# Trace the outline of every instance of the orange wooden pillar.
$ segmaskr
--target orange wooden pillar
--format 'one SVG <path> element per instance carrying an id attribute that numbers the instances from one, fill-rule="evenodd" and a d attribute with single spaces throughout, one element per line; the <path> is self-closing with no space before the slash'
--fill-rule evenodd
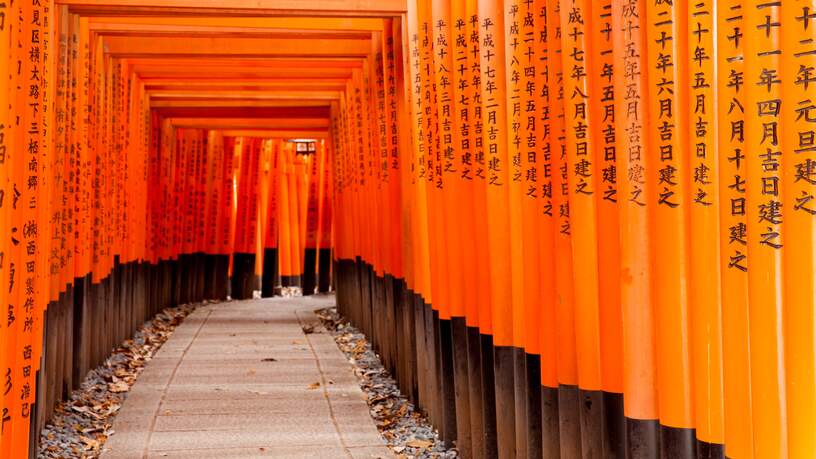
<path id="1" fill-rule="evenodd" d="M 529 457 L 528 444 L 528 408 L 530 404 L 528 400 L 526 346 L 527 316 L 527 276 L 535 276 L 536 272 L 527 273 L 524 268 L 534 265 L 525 259 L 537 256 L 538 244 L 532 249 L 532 243 L 525 244 L 525 223 L 528 229 L 535 230 L 533 224 L 525 219 L 525 198 L 526 188 L 525 168 L 529 163 L 527 136 L 535 130 L 528 122 L 525 112 L 528 107 L 526 103 L 527 79 L 535 67 L 528 65 L 533 61 L 535 54 L 532 44 L 526 40 L 534 25 L 531 19 L 532 2 L 520 2 L 516 0 L 504 1 L 504 29 L 506 93 L 505 92 L 507 143 L 510 236 L 512 320 L 513 351 L 512 356 L 515 413 L 515 454 L 524 457 Z M 537 433 L 533 437 L 541 438 Z"/>
<path id="2" fill-rule="evenodd" d="M 746 31 L 752 31 L 744 34 L 744 80 L 746 117 L 744 126 L 745 198 L 737 203 L 737 212 L 745 214 L 747 230 L 749 330 L 750 336 L 751 401 L 753 432 L 753 449 L 755 457 L 784 457 L 789 455 L 788 418 L 785 375 L 784 312 L 784 259 L 787 248 L 782 226 L 786 216 L 782 183 L 785 157 L 784 146 L 792 146 L 789 141 L 783 141 L 786 135 L 783 122 L 784 110 L 793 110 L 783 103 L 782 78 L 783 71 L 781 53 L 793 50 L 783 49 L 781 26 L 781 4 L 747 1 L 742 4 L 742 15 Z"/>
<path id="3" fill-rule="evenodd" d="M 6 176 L 9 181 L 5 186 L 9 191 L 12 202 L 5 215 L 8 226 L 8 270 L 9 280 L 6 286 L 8 307 L 12 313 L 4 327 L 4 370 L 11 380 L 11 390 L 4 392 L 2 399 L 2 414 L 6 424 L 0 433 L 0 451 L 4 456 L 11 457 L 11 451 L 18 451 L 19 441 L 15 445 L 15 433 L 19 431 L 22 420 L 19 401 L 19 386 L 18 353 L 21 348 L 20 329 L 19 297 L 22 289 L 23 275 L 20 268 L 22 259 L 23 238 L 22 234 L 23 214 L 23 206 L 18 204 L 23 197 L 24 184 L 23 180 L 24 170 L 23 158 L 9 153 L 23 141 L 18 130 L 12 127 L 4 141 L 7 148 L 3 163 L 8 172 Z M 8 99 L 9 115 L 13 116 L 21 108 L 20 91 L 8 90 Z M 4 35 L 9 39 L 9 43 L 16 43 L 22 32 L 18 21 L 9 24 L 9 32 Z M 22 70 L 12 65 L 7 68 L 9 81 L 19 82 L 22 77 Z M 13 63 L 21 58 L 22 49 L 17 46 L 9 46 L 11 53 L 9 60 Z"/>
<path id="4" fill-rule="evenodd" d="M 720 255 L 722 318 L 722 339 L 724 431 L 725 454 L 729 457 L 754 458 L 752 428 L 749 323 L 748 297 L 747 226 L 744 208 L 746 188 L 741 186 L 733 186 L 745 180 L 745 159 L 737 159 L 744 154 L 745 126 L 746 118 L 744 85 L 738 83 L 744 74 L 744 40 L 735 39 L 744 29 L 743 5 L 741 1 L 719 3 L 734 14 L 718 14 L 717 19 L 718 30 L 716 44 L 718 51 L 717 105 L 719 154 L 719 172 L 718 181 L 720 201 Z"/>
<path id="5" fill-rule="evenodd" d="M 515 453 L 515 419 L 508 414 L 514 412 L 513 337 L 513 267 L 511 260 L 510 186 L 511 159 L 508 154 L 509 129 L 507 107 L 507 90 L 505 64 L 505 19 L 502 5 L 489 1 L 478 1 L 480 32 L 483 37 L 481 49 L 481 86 L 483 130 L 486 166 L 486 205 L 488 248 L 491 284 L 491 298 L 493 343 L 493 358 L 497 428 L 497 449 L 500 457 L 513 457 Z"/>
<path id="6" fill-rule="evenodd" d="M 417 95 L 420 113 L 418 120 L 422 135 L 419 158 L 418 199 L 421 203 L 418 212 L 420 237 L 419 254 L 423 262 L 417 266 L 419 271 L 424 277 L 422 294 L 424 306 L 423 322 L 422 326 L 427 373 L 426 383 L 430 397 L 427 405 L 430 417 L 436 425 L 441 426 L 443 439 L 450 440 L 450 434 L 444 432 L 445 427 L 453 425 L 449 420 L 446 424 L 442 381 L 440 348 L 438 331 L 440 318 L 447 318 L 442 308 L 448 306 L 445 286 L 441 281 L 442 276 L 448 274 L 440 270 L 439 261 L 446 251 L 439 243 L 443 236 L 441 222 L 440 203 L 437 180 L 442 180 L 441 168 L 437 168 L 438 159 L 436 131 L 438 127 L 436 103 L 433 31 L 434 25 L 430 0 L 418 1 L 418 23 L 420 91 Z M 452 412 L 449 404 L 447 412 Z"/>
<path id="7" fill-rule="evenodd" d="M 438 144 L 434 149 L 432 216 L 432 240 L 436 239 L 437 278 L 439 295 L 433 295 L 440 299 L 436 305 L 439 309 L 440 371 L 442 375 L 443 429 L 445 440 L 462 444 L 463 454 L 469 455 L 471 439 L 468 386 L 465 367 L 454 362 L 466 359 L 463 286 L 462 249 L 461 227 L 458 208 L 461 204 L 458 176 L 462 163 L 455 153 L 461 143 L 461 135 L 455 115 L 460 107 L 455 97 L 453 50 L 455 38 L 452 34 L 451 0 L 434 0 L 431 5 L 431 14 L 433 49 L 433 77 L 432 84 L 436 90 L 436 101 L 430 106 L 436 114 Z"/>
<path id="8" fill-rule="evenodd" d="M 290 241 L 291 267 L 292 285 L 302 287 L 303 265 L 303 245 L 304 233 L 303 229 L 304 217 L 304 201 L 305 197 L 304 188 L 304 176 L 306 169 L 305 161 L 302 155 L 297 153 L 298 148 L 302 148 L 300 144 L 295 144 L 291 158 L 291 172 L 288 176 L 289 195 Z"/>
<path id="9" fill-rule="evenodd" d="M 228 172 L 230 179 L 230 185 L 232 202 L 229 211 L 229 232 L 225 234 L 225 248 L 230 258 L 228 271 L 230 280 L 230 292 L 234 270 L 234 254 L 237 249 L 236 238 L 239 231 L 238 206 L 242 199 L 239 186 L 242 169 L 242 164 L 245 160 L 243 153 L 243 147 L 244 139 L 239 137 L 234 138 L 229 138 L 225 148 L 227 155 L 231 155 L 233 160 L 229 163 L 230 169 Z"/>
<path id="10" fill-rule="evenodd" d="M 12 204 L 14 185 L 9 179 L 14 173 L 11 151 L 12 145 L 12 138 L 11 113 L 8 109 L 10 97 L 9 91 L 0 91 L 0 107 L 4 107 L 0 114 L 0 157 L 0 230 L 4 234 L 11 234 L 13 226 L 12 215 Z M 4 27 L 0 32 L 0 75 L 4 78 L 9 78 L 11 70 L 10 64 L 14 55 L 11 43 L 11 27 Z M 10 279 L 10 269 L 13 262 L 12 253 L 14 246 L 10 237 L 2 237 L 0 241 L 0 279 Z M 7 327 L 0 327 L 0 342 L 4 343 L 0 351 L 0 369 L 5 369 L 9 358 L 7 348 L 10 344 L 11 330 Z M 0 402 L 0 423 L 4 424 L 3 419 L 10 418 L 6 397 L 1 397 Z M 0 290 L 0 304 L 8 305 L 9 293 L 8 287 L 4 281 Z M 3 428 L 0 432 L 0 451 L 6 451 L 7 434 Z"/>
<path id="11" fill-rule="evenodd" d="M 234 151 L 234 137 L 225 137 L 220 133 L 216 133 L 212 139 L 215 143 L 212 148 L 217 152 L 222 152 L 222 167 L 217 171 L 220 182 L 217 188 L 219 190 L 217 207 L 218 211 L 216 218 L 216 229 L 214 248 L 216 259 L 215 275 L 220 279 L 227 280 L 217 288 L 215 298 L 220 299 L 227 297 L 231 274 L 230 266 L 233 243 L 233 216 L 236 203 L 234 174 L 236 158 Z"/>
<path id="12" fill-rule="evenodd" d="M 305 203 L 306 207 L 305 216 L 305 233 L 303 271 L 303 295 L 313 295 L 317 287 L 317 251 L 320 210 L 320 187 L 321 183 L 320 176 L 324 153 L 317 143 L 311 142 L 308 147 L 310 151 L 307 166 L 307 181 Z"/>
<path id="13" fill-rule="evenodd" d="M 482 25 L 478 0 L 466 0 L 465 7 L 467 44 L 467 64 L 469 71 L 466 77 L 471 81 L 470 92 L 472 102 L 470 115 L 472 128 L 468 137 L 473 149 L 473 168 L 472 195 L 474 260 L 475 264 L 475 303 L 468 314 L 469 324 L 476 325 L 469 330 L 469 356 L 473 365 L 469 370 L 473 374 L 474 388 L 480 386 L 476 379 L 481 377 L 481 390 L 477 394 L 481 393 L 481 414 L 483 437 L 478 439 L 474 429 L 474 455 L 481 451 L 484 457 L 495 457 L 498 453 L 497 448 L 495 386 L 494 380 L 492 295 L 491 290 L 493 284 L 490 275 L 490 254 L 488 249 L 487 200 L 488 178 L 488 150 L 485 133 L 485 110 L 481 85 L 482 73 L 482 41 L 480 33 Z M 476 416 L 472 409 L 472 418 Z M 483 445 L 477 443 L 483 439 Z"/>
<path id="14" fill-rule="evenodd" d="M 317 268 L 318 274 L 317 287 L 318 293 L 328 293 L 331 287 L 332 271 L 332 266 L 331 262 L 332 254 L 333 202 L 333 184 L 334 178 L 332 172 L 333 155 L 335 155 L 334 144 L 327 145 L 322 140 L 319 145 L 320 159 L 320 182 L 318 187 L 319 193 L 318 201 L 319 211 L 318 219 L 319 227 L 317 234 Z"/>
<path id="15" fill-rule="evenodd" d="M 292 232 L 292 217 L 291 194 L 295 191 L 290 187 L 293 167 L 292 163 L 294 154 L 293 145 L 287 142 L 283 144 L 281 158 L 280 179 L 279 212 L 279 247 L 280 267 L 281 285 L 284 287 L 294 286 L 296 283 L 293 269 Z"/>
<path id="16" fill-rule="evenodd" d="M 423 265 L 422 244 L 427 234 L 420 230 L 420 224 L 424 222 L 424 197 L 420 197 L 420 191 L 424 189 L 424 173 L 425 169 L 424 150 L 425 137 L 424 133 L 422 103 L 422 55 L 425 51 L 422 40 L 425 36 L 421 29 L 417 1 L 409 1 L 405 24 L 404 40 L 408 51 L 406 56 L 407 72 L 405 96 L 409 110 L 408 118 L 403 113 L 403 119 L 410 124 L 410 137 L 402 139 L 402 145 L 407 147 L 401 153 L 404 160 L 402 205 L 403 213 L 408 223 L 403 231 L 403 245 L 405 268 L 405 277 L 413 319 L 413 340 L 416 351 L 416 380 L 417 384 L 415 396 L 417 405 L 430 418 L 433 410 L 432 395 L 430 391 L 427 351 L 425 344 L 424 318 L 425 312 L 425 273 L 419 268 Z"/>
<path id="17" fill-rule="evenodd" d="M 260 139 L 243 137 L 236 140 L 236 151 L 240 151 L 241 157 L 241 163 L 240 174 L 238 178 L 238 193 L 239 199 L 237 205 L 235 243 L 233 255 L 232 297 L 238 299 L 251 299 L 257 282 L 255 274 L 256 244 L 258 217 L 258 194 L 260 151 Z"/>
<path id="18" fill-rule="evenodd" d="M 518 146 L 517 159 L 513 162 L 519 165 L 514 173 L 513 182 L 520 185 L 522 229 L 516 232 L 516 237 L 521 239 L 523 281 L 522 285 L 523 307 L 520 315 L 523 341 L 523 352 L 517 349 L 516 366 L 516 387 L 523 386 L 523 398 L 516 401 L 517 407 L 523 406 L 525 435 L 517 437 L 517 451 L 526 451 L 527 457 L 534 458 L 544 457 L 542 442 L 541 337 L 542 312 L 541 283 L 542 264 L 548 261 L 541 258 L 541 251 L 542 183 L 545 179 L 542 175 L 545 147 L 546 113 L 542 111 L 544 88 L 545 69 L 541 46 L 544 36 L 538 34 L 545 18 L 540 2 L 518 2 L 518 10 L 507 17 L 518 30 L 517 34 L 510 34 L 517 43 L 511 68 L 511 76 L 514 80 L 512 98 L 514 144 Z"/>
<path id="19" fill-rule="evenodd" d="M 219 131 L 210 130 L 206 132 L 207 168 L 207 191 L 203 198 L 205 202 L 205 211 L 202 224 L 205 228 L 202 244 L 202 249 L 205 254 L 207 271 L 205 279 L 204 299 L 220 299 L 225 297 L 221 289 L 226 287 L 227 278 L 226 273 L 223 269 L 223 258 L 220 250 L 219 237 L 226 205 L 225 198 L 228 192 L 224 182 L 224 168 L 229 156 L 225 154 L 223 136 Z"/>
<path id="20" fill-rule="evenodd" d="M 689 56 L 687 76 L 691 89 L 687 102 L 687 109 L 690 119 L 687 127 L 689 166 L 693 172 L 690 177 L 690 192 L 693 198 L 689 205 L 690 267 L 705 266 L 709 269 L 690 269 L 689 283 L 690 287 L 689 305 L 691 344 L 693 411 L 698 455 L 723 457 L 724 430 L 723 401 L 722 307 L 720 249 L 721 216 L 719 190 L 714 180 L 719 169 L 717 135 L 719 128 L 715 97 L 717 77 L 714 70 L 716 66 L 713 54 L 716 41 L 714 22 L 715 5 L 713 1 L 700 1 L 689 6 L 689 27 L 693 32 L 686 37 Z"/>
<path id="21" fill-rule="evenodd" d="M 540 144 L 535 162 L 537 203 L 539 220 L 536 238 L 539 250 L 538 307 L 539 320 L 531 326 L 538 327 L 540 361 L 539 362 L 540 382 L 541 457 L 560 455 L 557 355 L 557 340 L 555 306 L 555 272 L 556 258 L 554 254 L 557 209 L 554 205 L 554 193 L 561 191 L 554 189 L 554 175 L 559 172 L 553 167 L 555 154 L 560 154 L 553 139 L 561 134 L 555 130 L 560 121 L 554 111 L 559 93 L 555 71 L 554 62 L 560 67 L 560 60 L 551 48 L 550 43 L 558 38 L 550 33 L 548 16 L 557 14 L 547 0 L 539 0 L 534 3 L 536 73 L 533 83 L 536 93 L 534 100 L 535 108 L 538 115 L 535 133 L 535 141 Z"/>
<path id="22" fill-rule="evenodd" d="M 644 95 L 647 91 L 648 64 L 643 33 L 646 27 L 646 2 L 640 1 L 634 3 L 612 0 L 612 21 L 613 33 L 613 56 L 623 67 L 614 73 L 616 126 L 617 133 L 616 160 L 619 181 L 617 191 L 620 236 L 621 302 L 621 314 L 623 325 L 623 388 L 627 443 L 642 445 L 642 457 L 655 457 L 658 453 L 658 441 L 655 345 L 655 319 L 652 298 L 651 248 L 649 224 L 654 203 L 650 198 L 653 183 L 647 180 L 655 163 L 648 154 L 650 147 L 646 129 L 651 105 Z"/>
<path id="23" fill-rule="evenodd" d="M 816 206 L 813 201 L 816 188 L 816 111 L 813 74 L 808 72 L 816 67 L 816 6 L 811 2 L 786 3 L 781 6 L 782 40 L 782 65 L 781 70 L 783 107 L 781 144 L 783 149 L 781 182 L 784 192 L 784 243 L 788 248 L 784 254 L 784 310 L 783 314 L 785 351 L 784 356 L 786 408 L 786 417 L 789 457 L 806 457 L 816 451 L 816 351 L 813 345 L 816 340 L 816 303 L 814 296 L 814 258 L 816 254 L 814 243 Z M 763 191 L 769 179 L 763 178 Z"/>
<path id="24" fill-rule="evenodd" d="M 648 180 L 655 184 L 648 199 L 656 203 L 651 223 L 654 284 L 653 298 L 656 315 L 656 361 L 661 443 L 662 453 L 691 457 L 694 451 L 694 424 L 692 404 L 689 303 L 690 262 L 689 257 L 689 215 L 691 200 L 691 175 L 687 131 L 689 119 L 688 109 L 689 81 L 680 64 L 688 62 L 687 5 L 648 4 L 646 9 L 647 17 L 647 34 L 652 40 L 647 41 L 648 91 L 650 104 L 648 138 L 653 147 L 648 153 L 656 166 L 649 170 Z"/>
<path id="25" fill-rule="evenodd" d="M 268 139 L 263 141 L 263 147 L 265 166 L 263 172 L 265 191 L 262 191 L 264 198 L 261 205 L 265 212 L 262 217 L 263 227 L 261 234 L 263 242 L 263 267 L 261 287 L 262 297 L 272 297 L 278 284 L 279 271 L 278 238 L 279 231 L 280 181 L 281 153 L 281 139 Z"/>
<path id="26" fill-rule="evenodd" d="M 434 349 L 429 342 L 428 323 L 429 305 L 433 300 L 430 275 L 427 199 L 427 153 L 426 101 L 425 92 L 428 88 L 428 62 L 432 57 L 430 46 L 430 26 L 425 7 L 417 1 L 409 1 L 408 5 L 407 28 L 409 71 L 411 86 L 408 99 L 411 105 L 411 131 L 412 135 L 411 150 L 406 156 L 411 167 L 406 170 L 409 199 L 404 201 L 410 225 L 405 247 L 410 261 L 407 278 L 411 280 L 408 286 L 413 292 L 415 339 L 417 354 L 417 374 L 419 406 L 433 421 L 437 421 L 437 397 L 434 364 Z"/>
<path id="27" fill-rule="evenodd" d="M 596 190 L 595 194 L 597 218 L 598 307 L 601 387 L 603 398 L 603 455 L 620 456 L 625 454 L 625 421 L 623 403 L 623 354 L 621 304 L 621 277 L 618 182 L 621 176 L 617 168 L 618 142 L 619 133 L 616 126 L 616 99 L 620 95 L 616 92 L 614 74 L 623 68 L 614 60 L 613 8 L 610 0 L 590 2 L 593 26 L 590 31 L 592 53 L 589 57 L 590 105 L 593 123 L 591 127 L 594 144 L 593 158 L 595 163 L 594 178 Z"/>
<path id="28" fill-rule="evenodd" d="M 572 229 L 569 196 L 570 187 L 565 125 L 567 100 L 563 87 L 567 72 L 563 67 L 565 60 L 558 57 L 564 53 L 562 36 L 565 30 L 558 1 L 550 1 L 547 17 L 548 67 L 548 73 L 553 85 L 550 102 L 550 147 L 553 164 L 553 210 L 555 217 L 554 257 L 555 261 L 555 317 L 558 354 L 557 363 L 559 426 L 559 438 L 562 457 L 574 457 L 581 454 L 581 443 L 578 390 L 578 376 L 576 350 L 575 310 L 572 269 L 571 239 Z"/>
<path id="29" fill-rule="evenodd" d="M 581 403 L 579 412 L 581 445 L 581 453 L 590 456 L 603 454 L 603 400 L 601 392 L 601 369 L 598 276 L 597 179 L 598 163 L 593 156 L 598 143 L 593 127 L 600 121 L 593 110 L 593 96 L 599 88 L 589 83 L 594 75 L 593 61 L 597 58 L 590 35 L 596 26 L 590 2 L 576 0 L 560 6 L 563 71 L 563 83 L 566 157 L 563 166 L 566 170 L 564 185 L 568 188 L 569 233 L 572 241 L 572 248 L 574 295 L 574 314 L 578 384 L 580 400 L 591 400 L 589 404 Z"/>
<path id="30" fill-rule="evenodd" d="M 303 285 L 305 250 L 307 231 L 307 220 L 308 198 L 309 184 L 308 186 L 310 156 L 307 154 L 297 154 L 295 164 L 295 184 L 297 191 L 296 195 L 297 201 L 296 205 L 297 225 L 297 239 L 295 249 L 297 256 L 293 258 L 296 268 L 295 268 L 301 288 Z"/>

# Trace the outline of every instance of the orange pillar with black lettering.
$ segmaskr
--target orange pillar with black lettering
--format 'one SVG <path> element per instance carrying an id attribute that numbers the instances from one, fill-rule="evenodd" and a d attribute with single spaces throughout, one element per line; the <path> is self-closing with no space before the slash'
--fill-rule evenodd
<path id="1" fill-rule="evenodd" d="M 515 411 L 514 395 L 513 334 L 513 266 L 511 262 L 510 184 L 511 160 L 508 151 L 510 135 L 506 102 L 507 102 L 505 30 L 505 19 L 502 4 L 483 0 L 478 2 L 481 42 L 481 81 L 483 130 L 487 179 L 486 206 L 489 264 L 490 268 L 493 341 L 493 359 L 497 421 L 497 448 L 500 457 L 513 457 L 515 453 L 515 419 L 508 414 Z"/>
<path id="2" fill-rule="evenodd" d="M 282 145 L 280 175 L 279 184 L 280 189 L 279 200 L 279 247 L 280 267 L 281 285 L 284 287 L 289 287 L 294 285 L 294 272 L 292 266 L 292 239 L 291 234 L 292 230 L 291 219 L 291 199 L 290 195 L 293 191 L 290 187 L 290 179 L 292 172 L 292 164 L 294 153 L 292 144 L 287 142 Z"/>
<path id="3" fill-rule="evenodd" d="M 680 67 L 688 62 L 688 4 L 661 4 L 646 6 L 647 26 L 648 97 L 650 102 L 648 137 L 653 148 L 647 152 L 655 165 L 646 177 L 654 184 L 653 193 L 646 198 L 656 203 L 651 223 L 652 241 L 653 298 L 656 315 L 657 389 L 662 453 L 690 457 L 694 451 L 694 413 L 691 374 L 689 299 L 690 275 L 689 244 L 689 224 L 691 175 L 687 132 L 689 119 L 688 108 L 689 88 L 688 77 Z"/>
<path id="4" fill-rule="evenodd" d="M 738 211 L 745 214 L 747 229 L 749 330 L 750 338 L 751 400 L 754 456 L 758 458 L 769 457 L 785 457 L 789 455 L 788 417 L 785 370 L 785 329 L 784 258 L 788 248 L 784 237 L 785 197 L 782 186 L 784 165 L 784 147 L 792 145 L 785 138 L 783 119 L 787 106 L 782 100 L 782 52 L 792 52 L 782 44 L 781 2 L 746 1 L 742 4 L 744 25 L 744 81 L 746 114 L 744 131 L 745 199 L 739 203 Z"/>
<path id="5" fill-rule="evenodd" d="M 281 139 L 266 139 L 263 143 L 265 166 L 264 170 L 265 196 L 264 200 L 265 204 L 265 216 L 262 220 L 264 223 L 261 235 L 263 242 L 263 267 L 261 287 L 262 297 L 273 297 L 279 274 L 278 267 L 279 260 L 278 249 L 280 190 L 281 144 Z"/>
<path id="6" fill-rule="evenodd" d="M 782 96 L 784 103 L 782 117 L 783 126 L 782 145 L 783 151 L 781 180 L 784 191 L 784 243 L 789 248 L 784 254 L 783 269 L 785 273 L 784 285 L 785 389 L 787 414 L 788 450 L 790 457 L 806 457 L 816 452 L 816 351 L 813 344 L 816 340 L 816 306 L 814 270 L 814 258 L 816 254 L 813 237 L 816 231 L 814 194 L 816 190 L 816 100 L 811 84 L 815 84 L 813 73 L 816 66 L 816 6 L 812 2 L 786 2 L 781 6 L 782 40 Z"/>
<path id="7" fill-rule="evenodd" d="M 717 15 L 717 69 L 718 162 L 719 170 L 716 183 L 719 189 L 720 254 L 722 327 L 723 403 L 725 456 L 754 458 L 752 428 L 748 288 L 747 225 L 744 209 L 746 167 L 744 157 L 745 126 L 746 120 L 744 76 L 744 40 L 740 37 L 744 30 L 743 1 L 729 0 L 716 5 L 724 13 Z"/>
<path id="8" fill-rule="evenodd" d="M 714 53 L 716 40 L 713 15 L 715 6 L 713 1 L 705 0 L 689 5 L 688 63 L 687 78 L 691 88 L 686 107 L 690 117 L 685 135 L 688 139 L 690 192 L 693 197 L 689 205 L 690 263 L 692 267 L 705 266 L 709 269 L 691 269 L 689 280 L 690 291 L 689 302 L 691 345 L 693 409 L 698 455 L 722 457 L 724 441 L 722 347 L 722 309 L 720 251 L 720 207 L 719 190 L 714 181 L 719 169 L 717 135 L 719 128 L 715 99 L 716 81 Z"/>
<path id="9" fill-rule="evenodd" d="M 530 129 L 524 116 L 523 93 L 526 89 L 525 58 L 534 57 L 534 50 L 525 40 L 523 29 L 526 23 L 532 25 L 528 20 L 532 2 L 521 2 L 517 0 L 505 0 L 503 7 L 504 23 L 504 42 L 506 49 L 504 66 L 506 86 L 505 95 L 506 115 L 508 184 L 510 239 L 512 322 L 513 349 L 512 356 L 515 413 L 515 455 L 528 457 L 528 406 L 526 357 L 525 353 L 526 337 L 526 287 L 525 256 L 535 256 L 535 250 L 526 251 L 524 244 L 524 214 L 525 184 L 523 168 L 527 162 L 521 157 L 528 152 L 522 143 Z"/>
<path id="10" fill-rule="evenodd" d="M 10 180 L 14 172 L 11 151 L 12 145 L 12 133 L 11 114 L 9 108 L 10 91 L 0 91 L 0 147 L 0 231 L 4 235 L 0 240 L 0 279 L 10 279 L 11 267 L 13 262 L 12 254 L 14 247 L 11 240 L 13 226 L 12 215 L 12 208 L 14 185 Z M 14 55 L 11 44 L 11 26 L 0 29 L 0 77 L 6 79 L 10 77 L 12 59 Z M 6 348 L 10 345 L 11 331 L 8 326 L 0 326 L 0 342 L 4 343 L 0 353 L 0 372 L 4 373 L 7 366 L 8 357 Z M 9 305 L 9 288 L 4 281 L 0 286 L 0 305 Z M 7 397 L 1 397 L 0 402 L 0 425 L 5 424 L 1 421 L 9 415 Z M 6 451 L 6 433 L 3 428 L 0 432 L 0 450 Z"/>
<path id="11" fill-rule="evenodd" d="M 306 204 L 305 221 L 305 233 L 303 271 L 303 295 L 313 295 L 317 286 L 317 242 L 319 229 L 320 197 L 319 188 L 321 184 L 320 173 L 323 153 L 316 142 L 310 142 L 309 147 L 309 157 L 306 174 L 307 180 L 305 206 Z"/>
<path id="12" fill-rule="evenodd" d="M 650 145 L 647 130 L 650 105 L 647 97 L 648 69 L 645 34 L 646 24 L 646 6 L 643 0 L 632 2 L 612 0 L 613 56 L 621 69 L 614 73 L 616 126 L 616 166 L 618 178 L 617 196 L 620 239 L 620 290 L 623 348 L 623 386 L 627 444 L 641 444 L 643 457 L 655 457 L 658 453 L 658 418 L 656 385 L 655 314 L 652 297 L 651 249 L 649 225 L 654 202 L 650 200 L 652 183 L 647 180 L 655 163 L 649 155 Z"/>

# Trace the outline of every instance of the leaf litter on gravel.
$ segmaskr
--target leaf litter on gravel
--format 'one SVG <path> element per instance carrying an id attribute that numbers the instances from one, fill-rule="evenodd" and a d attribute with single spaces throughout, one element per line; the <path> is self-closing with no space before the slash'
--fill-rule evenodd
<path id="1" fill-rule="evenodd" d="M 315 311 L 339 347 L 354 367 L 354 371 L 366 396 L 372 418 L 388 446 L 399 458 L 412 459 L 439 458 L 443 459 L 458 458 L 458 453 L 455 448 L 447 448 L 428 421 L 400 391 L 395 381 L 384 367 L 363 333 L 351 325 L 332 307 Z"/>
<path id="2" fill-rule="evenodd" d="M 183 320 L 198 307 L 212 303 L 208 301 L 203 303 L 188 304 L 166 309 L 144 324 L 131 339 L 126 340 L 99 366 L 88 373 L 78 389 L 72 392 L 70 399 L 58 403 L 50 421 L 43 428 L 40 438 L 38 458 L 43 459 L 73 458 L 94 459 L 101 455 L 106 441 L 113 433 L 112 424 L 131 388 L 147 363 Z"/>

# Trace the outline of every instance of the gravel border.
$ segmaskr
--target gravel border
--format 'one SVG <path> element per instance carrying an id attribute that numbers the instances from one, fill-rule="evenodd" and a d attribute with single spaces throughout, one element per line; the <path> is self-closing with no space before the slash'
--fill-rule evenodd
<path id="1" fill-rule="evenodd" d="M 400 391 L 395 381 L 384 367 L 363 333 L 351 325 L 337 313 L 336 307 L 314 311 L 354 368 L 354 372 L 360 381 L 360 386 L 366 394 L 371 416 L 387 445 L 399 458 L 411 459 L 438 458 L 458 458 L 458 453 L 455 448 L 447 448 L 440 439 L 438 433 L 428 421 Z"/>
<path id="2" fill-rule="evenodd" d="M 101 455 L 104 443 L 115 432 L 112 428 L 113 421 L 133 384 L 156 352 L 169 338 L 177 326 L 198 307 L 222 301 L 206 301 L 199 303 L 187 304 L 165 309 L 141 327 L 132 338 L 127 340 L 108 357 L 103 364 L 89 372 L 78 389 L 72 392 L 70 400 L 59 402 L 55 408 L 52 418 L 43 428 L 39 441 L 38 459 L 62 459 L 66 457 L 88 459 L 95 459 Z"/>

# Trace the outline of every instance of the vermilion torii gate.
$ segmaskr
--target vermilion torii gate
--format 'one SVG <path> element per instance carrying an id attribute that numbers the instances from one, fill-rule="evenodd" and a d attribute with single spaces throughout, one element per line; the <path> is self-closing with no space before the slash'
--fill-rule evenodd
<path id="1" fill-rule="evenodd" d="M 675 2 L 654 0 L 257 0 L 37 0 L 0 3 L 0 75 L 8 76 L 0 95 L 0 303 L 0 378 L 3 388 L 0 457 L 26 457 L 55 404 L 145 320 L 166 306 L 212 298 L 270 296 L 278 286 L 327 291 L 331 272 L 340 312 L 367 333 L 402 388 L 464 457 L 811 457 L 816 449 L 816 346 L 814 312 L 814 247 L 816 6 L 812 0 Z"/>

